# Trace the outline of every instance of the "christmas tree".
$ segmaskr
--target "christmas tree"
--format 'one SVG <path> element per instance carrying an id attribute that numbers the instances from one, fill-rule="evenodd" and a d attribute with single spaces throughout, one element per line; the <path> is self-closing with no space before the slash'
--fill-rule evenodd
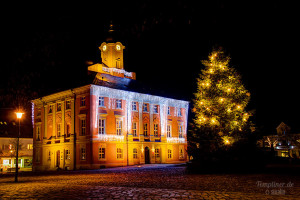
<path id="1" fill-rule="evenodd" d="M 235 69 L 229 66 L 230 57 L 225 55 L 221 50 L 214 51 L 209 55 L 208 60 L 201 61 L 205 68 L 201 72 L 200 76 L 197 80 L 197 93 L 195 93 L 194 106 L 195 120 L 194 118 L 195 125 L 199 128 L 201 133 L 210 133 L 222 139 L 223 144 L 227 145 L 232 143 L 235 137 L 244 131 L 248 124 L 250 113 L 245 111 L 245 109 L 250 99 L 250 94 L 241 82 L 241 76 L 237 73 Z"/>

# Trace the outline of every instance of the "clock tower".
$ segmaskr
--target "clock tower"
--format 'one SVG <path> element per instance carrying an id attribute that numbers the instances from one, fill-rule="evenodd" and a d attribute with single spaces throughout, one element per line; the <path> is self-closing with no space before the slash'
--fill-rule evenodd
<path id="1" fill-rule="evenodd" d="M 99 48 L 101 52 L 102 63 L 107 67 L 112 68 L 120 69 L 124 69 L 123 54 L 123 49 L 125 49 L 125 46 L 120 42 L 110 43 L 103 42 Z"/>

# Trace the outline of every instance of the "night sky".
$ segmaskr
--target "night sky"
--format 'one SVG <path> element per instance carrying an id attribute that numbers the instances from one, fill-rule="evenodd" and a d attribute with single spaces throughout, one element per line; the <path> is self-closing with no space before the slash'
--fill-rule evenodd
<path id="1" fill-rule="evenodd" d="M 296 17 L 296 2 L 278 1 L 263 2 L 259 1 L 238 1 L 234 3 L 219 1 L 169 1 L 140 1 L 132 2 L 123 1 L 106 4 L 84 4 L 56 5 L 52 4 L 38 5 L 12 5 L 7 8 L 7 13 L 1 15 L 1 45 L 2 49 L 1 58 L 1 107 L 10 107 L 9 103 L 4 100 L 9 88 L 26 88 L 24 93 L 34 97 L 38 97 L 62 90 L 86 84 L 87 76 L 87 62 L 101 63 L 99 46 L 105 39 L 109 24 L 111 20 L 115 26 L 119 39 L 126 47 L 124 54 L 124 66 L 127 71 L 133 71 L 137 73 L 137 80 L 156 86 L 176 94 L 187 100 L 191 100 L 196 89 L 196 79 L 202 68 L 201 61 L 205 59 L 213 48 L 221 47 L 232 57 L 231 64 L 242 76 L 242 81 L 251 94 L 251 99 L 248 109 L 257 111 L 252 119 L 258 128 L 266 133 L 275 133 L 276 127 L 282 120 L 291 127 L 293 132 L 300 132 L 300 110 L 298 88 L 298 65 L 299 40 L 296 34 L 299 22 Z"/>

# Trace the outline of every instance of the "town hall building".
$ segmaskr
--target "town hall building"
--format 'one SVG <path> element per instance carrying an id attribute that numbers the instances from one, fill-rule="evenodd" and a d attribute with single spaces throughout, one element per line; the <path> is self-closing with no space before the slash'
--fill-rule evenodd
<path id="1" fill-rule="evenodd" d="M 89 73 L 95 74 L 94 83 L 52 94 L 36 99 L 32 101 L 34 130 L 33 137 L 33 171 L 41 171 L 62 169 L 66 170 L 83 169 L 96 169 L 108 167 L 124 166 L 140 164 L 161 163 L 181 163 L 187 161 L 187 123 L 189 102 L 155 95 L 144 89 L 130 88 L 130 83 L 136 81 L 136 73 L 124 71 L 123 52 L 125 48 L 121 42 L 114 41 L 109 37 L 99 48 L 101 52 L 102 63 L 88 66 Z"/>

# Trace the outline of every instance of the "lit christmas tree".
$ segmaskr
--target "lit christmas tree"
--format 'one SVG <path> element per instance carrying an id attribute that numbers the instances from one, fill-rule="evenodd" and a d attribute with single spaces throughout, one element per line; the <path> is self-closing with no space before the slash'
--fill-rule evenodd
<path id="1" fill-rule="evenodd" d="M 223 51 L 213 51 L 209 56 L 208 60 L 201 61 L 205 68 L 201 72 L 200 77 L 197 81 L 197 93 L 195 93 L 194 106 L 195 120 L 195 125 L 200 129 L 202 133 L 211 133 L 222 139 L 224 144 L 227 145 L 232 143 L 234 136 L 238 135 L 247 127 L 249 118 L 251 114 L 245 111 L 245 109 L 250 99 L 250 93 L 245 88 L 241 82 L 241 76 L 236 72 L 234 68 L 229 67 L 230 57 L 224 55 Z"/>

